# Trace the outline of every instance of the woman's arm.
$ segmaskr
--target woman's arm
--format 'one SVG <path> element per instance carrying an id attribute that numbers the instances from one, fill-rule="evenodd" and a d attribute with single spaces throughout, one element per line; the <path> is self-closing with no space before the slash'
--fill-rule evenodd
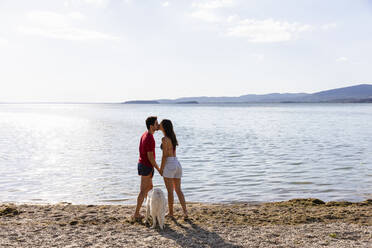
<path id="1" fill-rule="evenodd" d="M 169 155 L 168 153 L 169 143 L 168 139 L 165 137 L 163 137 L 162 140 L 162 146 L 163 150 L 162 155 L 162 160 L 160 169 L 160 173 L 162 176 L 163 172 L 165 165 L 166 160 Z"/>

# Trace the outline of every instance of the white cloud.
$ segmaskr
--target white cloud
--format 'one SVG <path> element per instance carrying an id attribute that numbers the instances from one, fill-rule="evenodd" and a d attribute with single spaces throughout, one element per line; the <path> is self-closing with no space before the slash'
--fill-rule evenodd
<path id="1" fill-rule="evenodd" d="M 262 20 L 252 19 L 246 19 L 242 20 L 238 15 L 223 16 L 217 9 L 222 8 L 231 7 L 235 5 L 235 0 L 205 0 L 201 1 L 193 2 L 192 6 L 194 10 L 190 15 L 193 18 L 210 23 L 218 23 L 218 27 L 223 34 L 234 37 L 244 37 L 251 42 L 276 42 L 289 41 L 297 38 L 299 33 L 311 30 L 313 26 L 296 23 L 291 23 L 283 21 L 278 21 L 271 19 Z M 330 28 L 334 25 L 331 25 L 327 28 Z"/>
<path id="2" fill-rule="evenodd" d="M 335 23 L 327 23 L 329 24 L 325 24 L 321 26 L 321 29 L 326 30 L 333 29 L 337 27 L 337 24 Z"/>
<path id="3" fill-rule="evenodd" d="M 99 5 L 103 5 L 107 3 L 109 1 L 107 0 L 81 0 L 84 2 L 90 4 Z"/>
<path id="4" fill-rule="evenodd" d="M 348 58 L 346 57 L 339 57 L 338 59 L 337 57 L 337 62 L 344 62 L 348 61 Z"/>
<path id="5" fill-rule="evenodd" d="M 200 9 L 193 12 L 192 12 L 190 16 L 196 19 L 202 20 L 203 21 L 213 23 L 222 21 L 221 20 L 221 18 L 214 13 L 208 10 Z"/>
<path id="6" fill-rule="evenodd" d="M 283 22 L 277 21 L 270 19 L 264 20 L 246 19 L 238 22 L 234 25 L 229 27 L 226 32 L 226 35 L 230 36 L 239 37 L 243 37 L 247 38 L 251 42 L 279 42 L 292 40 L 296 38 L 298 33 L 310 30 L 312 26 L 308 25 L 304 25 L 296 23 Z"/>
<path id="7" fill-rule="evenodd" d="M 223 18 L 219 15 L 217 14 L 215 10 L 219 8 L 229 7 L 233 6 L 234 2 L 234 0 L 206 0 L 202 1 L 195 1 L 192 3 L 193 11 L 190 15 L 192 17 L 203 21 L 212 23 L 221 22 Z"/>
<path id="8" fill-rule="evenodd" d="M 68 7 L 71 6 L 89 5 L 95 7 L 99 8 L 103 8 L 107 6 L 109 2 L 109 0 L 65 0 L 64 4 Z"/>
<path id="9" fill-rule="evenodd" d="M 71 40 L 79 41 L 96 40 L 118 40 L 119 38 L 112 35 L 93 30 L 88 30 L 83 28 L 75 27 L 76 22 L 83 21 L 86 17 L 82 14 L 78 12 L 74 12 L 66 14 L 62 14 L 54 12 L 46 11 L 39 11 L 35 12 L 31 12 L 27 15 L 30 22 L 27 26 L 20 26 L 18 29 L 19 32 L 26 35 L 37 35 L 49 38 Z"/>
<path id="10" fill-rule="evenodd" d="M 213 9 L 226 7 L 230 7 L 234 5 L 234 0 L 204 0 L 206 1 L 201 1 L 193 2 L 192 6 L 197 8 L 206 9 Z"/>
<path id="11" fill-rule="evenodd" d="M 27 16 L 29 21 L 30 21 L 35 24 L 43 25 L 44 26 L 59 27 L 68 26 L 72 25 L 73 22 L 78 21 L 85 19 L 85 16 L 79 12 L 73 12 L 65 14 L 55 13 L 57 12 L 45 11 L 35 11 L 34 12 L 30 12 Z"/>
<path id="12" fill-rule="evenodd" d="M 163 2 L 162 5 L 164 7 L 168 7 L 169 6 L 169 2 Z"/>
<path id="13" fill-rule="evenodd" d="M 100 32 L 70 27 L 62 28 L 56 28 L 34 27 L 24 27 L 22 26 L 18 28 L 20 32 L 27 35 L 37 35 L 49 38 L 69 40 L 76 41 L 99 40 L 118 40 L 119 38 L 111 35 Z"/>

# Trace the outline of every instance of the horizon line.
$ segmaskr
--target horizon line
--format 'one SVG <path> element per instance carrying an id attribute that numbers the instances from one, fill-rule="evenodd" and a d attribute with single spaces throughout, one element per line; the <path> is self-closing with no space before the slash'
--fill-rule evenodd
<path id="1" fill-rule="evenodd" d="M 292 93 L 287 92 L 283 93 L 277 93 L 277 92 L 261 94 L 255 94 L 253 93 L 236 96 L 187 96 L 175 98 L 160 98 L 148 100 L 144 99 L 138 99 L 130 100 L 128 99 L 115 102 L 107 101 L 109 102 L 104 102 L 100 101 L 96 102 L 85 101 L 79 102 L 81 101 L 20 101 L 10 102 L 6 101 L 4 102 L 0 102 L 0 104 L 119 104 L 130 101 L 150 101 L 175 100 L 185 98 L 216 98 L 233 97 L 231 98 L 239 97 L 247 95 L 257 95 L 264 96 L 262 95 L 281 94 L 313 94 L 325 91 L 333 90 L 352 87 L 365 85 L 369 85 L 372 86 L 372 84 L 362 83 L 363 84 L 358 84 L 342 87 L 335 88 L 324 90 L 318 91 L 311 93 L 302 92 Z"/>

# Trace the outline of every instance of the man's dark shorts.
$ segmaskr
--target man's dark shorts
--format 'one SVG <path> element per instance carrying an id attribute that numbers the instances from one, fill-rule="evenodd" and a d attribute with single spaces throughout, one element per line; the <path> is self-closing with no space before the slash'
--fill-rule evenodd
<path id="1" fill-rule="evenodd" d="M 152 178 L 154 174 L 154 169 L 153 167 L 149 167 L 144 165 L 140 163 L 138 163 L 138 175 L 145 176 L 151 175 L 149 174 L 152 173 Z"/>

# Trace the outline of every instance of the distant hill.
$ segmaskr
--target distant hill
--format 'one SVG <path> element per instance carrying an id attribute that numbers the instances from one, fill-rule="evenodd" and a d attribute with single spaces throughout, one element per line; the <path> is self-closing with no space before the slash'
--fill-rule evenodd
<path id="1" fill-rule="evenodd" d="M 284 101 L 290 99 L 295 99 L 308 95 L 304 93 L 294 94 L 287 93 L 285 94 L 274 93 L 274 94 L 259 95 L 253 94 L 248 95 L 244 95 L 237 97 L 205 97 L 207 96 L 199 97 L 187 97 L 181 98 L 174 100 L 169 100 L 167 99 L 157 100 L 161 103 L 170 103 L 187 102 L 210 103 L 232 103 L 255 102 L 279 102 Z"/>
<path id="2" fill-rule="evenodd" d="M 300 100 L 306 102 L 334 102 L 341 101 L 341 102 L 357 100 L 362 99 L 372 98 L 372 85 L 366 84 L 361 84 L 359 85 L 335 89 L 324 91 L 318 92 L 304 97 L 299 99 Z"/>
<path id="3" fill-rule="evenodd" d="M 362 84 L 358 85 L 334 89 L 318 92 L 312 94 L 304 93 L 276 93 L 259 95 L 255 94 L 249 94 L 236 97 L 209 97 L 205 96 L 199 97 L 187 97 L 175 99 L 163 99 L 152 101 L 130 101 L 124 103 L 139 103 L 144 102 L 148 103 L 152 102 L 165 104 L 210 103 L 272 103 L 307 102 L 372 102 L 372 85 L 368 84 Z"/>

